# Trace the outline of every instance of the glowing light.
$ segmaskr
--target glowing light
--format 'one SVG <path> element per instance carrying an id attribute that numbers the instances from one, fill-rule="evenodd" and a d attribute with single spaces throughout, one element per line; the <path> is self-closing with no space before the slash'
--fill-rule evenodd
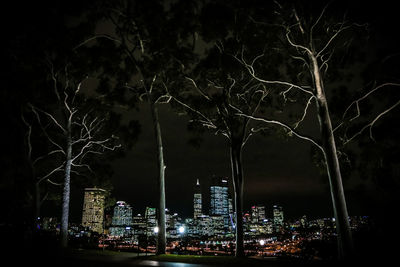
<path id="1" fill-rule="evenodd" d="M 182 226 L 178 228 L 179 233 L 183 234 L 185 230 L 186 229 Z"/>
<path id="2" fill-rule="evenodd" d="M 265 240 L 260 240 L 259 243 L 262 247 L 263 246 L 265 245 Z"/>
<path id="3" fill-rule="evenodd" d="M 154 233 L 158 233 L 159 231 L 159 227 L 154 227 L 153 231 L 154 229 Z"/>

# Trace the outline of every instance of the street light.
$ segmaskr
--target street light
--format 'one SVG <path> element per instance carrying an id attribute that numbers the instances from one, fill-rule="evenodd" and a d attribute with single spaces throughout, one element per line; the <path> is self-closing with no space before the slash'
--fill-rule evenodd
<path id="1" fill-rule="evenodd" d="M 185 232 L 185 228 L 182 226 L 181 225 L 178 229 L 179 233 L 182 234 Z"/>
<path id="2" fill-rule="evenodd" d="M 153 232 L 157 234 L 159 231 L 159 227 L 155 226 L 157 227 L 154 227 L 153 231 L 155 231 Z"/>
<path id="3" fill-rule="evenodd" d="M 181 250 L 183 245 L 182 241 L 183 243 L 183 238 L 185 230 L 185 227 L 184 226 L 180 226 L 178 229 L 178 231 L 181 237 L 181 239 L 179 243 L 180 248 Z M 186 248 L 185 249 L 186 251 Z"/>
<path id="4" fill-rule="evenodd" d="M 264 250 L 263 246 L 265 245 L 265 240 L 261 239 L 259 242 L 259 243 L 261 247 L 261 255 L 264 256 Z"/>

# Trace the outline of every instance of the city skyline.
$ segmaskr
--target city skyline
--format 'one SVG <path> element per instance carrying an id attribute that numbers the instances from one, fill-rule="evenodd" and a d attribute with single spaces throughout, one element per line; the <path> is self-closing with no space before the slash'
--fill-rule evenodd
<path id="1" fill-rule="evenodd" d="M 231 195 L 232 193 L 228 187 L 228 177 L 218 177 L 214 175 L 209 179 L 207 194 L 201 189 L 199 179 L 197 179 L 192 191 L 191 213 L 187 214 L 183 213 L 178 209 L 172 209 L 166 205 L 166 212 L 177 214 L 184 219 L 195 219 L 203 215 L 218 215 L 223 217 L 229 215 L 229 220 L 233 219 L 234 208 L 232 206 L 232 200 Z M 284 207 L 277 202 L 273 202 L 270 206 L 263 203 L 253 203 L 249 206 L 244 207 L 243 219 L 250 217 L 253 223 L 261 222 L 265 219 L 272 220 L 280 225 L 286 220 L 300 219 L 303 215 L 309 218 L 333 218 L 333 216 L 319 216 L 300 212 L 298 216 L 284 216 Z M 115 203 L 109 207 L 107 214 L 104 210 L 104 215 L 113 217 L 111 225 L 124 228 L 126 224 L 119 222 L 120 218 L 114 219 L 122 214 L 126 214 L 127 210 L 130 217 L 135 216 L 142 216 L 146 217 L 150 216 L 149 212 L 155 216 L 156 207 L 152 206 L 147 203 L 143 208 L 133 208 L 135 205 L 123 199 L 117 199 Z M 82 226 L 90 226 L 83 223 L 87 216 L 84 209 L 87 209 L 87 198 L 88 192 L 101 192 L 101 207 L 104 208 L 104 196 L 106 191 L 100 188 L 85 188 L 84 202 L 81 214 Z M 95 196 L 95 200 L 90 200 L 90 202 L 99 202 Z M 92 210 L 95 204 L 94 203 L 90 207 Z M 208 199 L 204 197 L 204 195 L 208 195 Z M 73 222 L 79 224 L 79 220 Z M 208 203 L 207 207 L 203 203 Z M 355 215 L 359 217 L 364 215 Z"/>
<path id="2" fill-rule="evenodd" d="M 313 229 L 310 236 L 319 239 L 324 235 L 332 235 L 334 228 L 334 217 L 325 218 L 321 217 L 315 218 L 310 217 L 306 214 L 298 218 L 286 219 L 283 206 L 275 205 L 266 208 L 262 205 L 253 205 L 250 212 L 245 212 L 242 217 L 245 228 L 246 239 L 253 241 L 262 240 L 263 244 L 274 240 L 281 239 L 287 233 L 293 233 L 292 238 L 283 242 L 290 242 L 307 233 L 307 229 Z M 131 205 L 123 200 L 119 200 L 113 205 L 111 217 L 106 221 L 97 221 L 93 224 L 84 224 L 87 219 L 87 203 L 83 208 L 82 220 L 83 236 L 91 231 L 103 235 L 105 239 L 116 240 L 133 244 L 138 242 L 140 236 L 154 237 L 158 230 L 155 216 L 156 208 L 146 207 L 145 213 L 133 215 Z M 206 242 L 211 238 L 215 243 L 214 237 L 221 241 L 226 240 L 232 240 L 234 227 L 227 228 L 224 222 L 224 211 L 211 207 L 208 214 L 204 213 L 199 214 L 194 212 L 192 217 L 188 218 L 182 217 L 177 213 L 166 208 L 167 220 L 167 237 L 173 240 L 178 239 L 183 235 Z M 98 196 L 104 196 L 104 190 L 96 188 L 85 188 L 85 202 L 94 203 L 88 208 L 97 210 L 105 208 L 102 200 L 98 201 Z M 371 223 L 369 216 L 351 216 L 349 219 L 353 228 L 366 227 Z M 223 187 L 224 180 L 214 178 L 209 190 L 214 191 L 213 186 Z M 45 225 L 54 218 L 43 218 L 41 222 L 47 230 L 56 229 L 57 225 L 53 223 L 51 227 Z M 199 192 L 197 188 L 200 182 L 196 181 L 196 186 L 193 196 L 193 209 L 198 208 L 195 201 Z M 224 193 L 218 188 L 217 196 L 210 196 L 222 203 Z M 101 229 L 95 224 L 102 224 Z M 271 214 L 265 212 L 270 208 Z M 80 228 L 74 224 L 73 229 Z M 325 231 L 323 235 L 318 231 Z M 229 215 L 234 212 L 230 210 Z"/>

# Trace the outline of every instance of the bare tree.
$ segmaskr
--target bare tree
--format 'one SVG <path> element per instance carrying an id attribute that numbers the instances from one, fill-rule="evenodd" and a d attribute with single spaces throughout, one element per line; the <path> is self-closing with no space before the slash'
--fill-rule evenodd
<path id="1" fill-rule="evenodd" d="M 293 60 L 301 62 L 300 66 L 309 73 L 309 80 L 305 79 L 304 85 L 299 85 L 288 80 L 273 80 L 263 79 L 258 70 L 263 67 L 258 62 L 266 56 L 263 52 L 249 59 L 244 44 L 240 52 L 231 55 L 245 67 L 250 75 L 258 81 L 268 86 L 279 85 L 282 89 L 280 94 L 286 97 L 295 91 L 304 95 L 307 99 L 299 121 L 292 125 L 281 120 L 270 119 L 259 116 L 254 116 L 243 111 L 237 112 L 239 116 L 270 124 L 278 125 L 287 130 L 288 134 L 296 136 L 313 144 L 322 152 L 328 176 L 338 239 L 338 255 L 341 260 L 351 256 L 353 249 L 353 244 L 339 161 L 337 147 L 324 83 L 329 64 L 338 46 L 348 46 L 349 40 L 343 39 L 343 35 L 352 29 L 364 26 L 353 23 L 348 23 L 345 16 L 342 21 L 335 23 L 323 20 L 326 13 L 327 5 L 322 10 L 315 20 L 307 20 L 299 15 L 294 7 L 288 16 L 295 21 L 291 24 L 286 21 L 278 25 L 268 25 L 274 27 L 278 26 L 284 28 L 283 39 L 284 43 L 288 46 Z M 307 115 L 308 107 L 315 102 L 317 113 L 317 118 L 320 130 L 320 141 L 316 140 L 301 133 L 297 129 Z M 377 86 L 355 101 L 345 110 L 343 117 L 344 122 L 339 124 L 336 129 L 360 116 L 359 103 L 373 93 L 389 86 L 400 86 L 400 84 L 392 83 L 384 83 Z M 343 142 L 347 143 L 367 129 L 371 130 L 376 121 L 399 105 L 399 100 L 380 113 L 370 122 L 350 137 L 346 137 Z M 350 110 L 356 108 L 356 115 L 349 116 Z M 266 25 L 253 19 L 254 25 Z M 279 11 L 283 13 L 283 8 L 277 3 Z"/>
<path id="2" fill-rule="evenodd" d="M 236 214 L 235 222 L 236 240 L 236 257 L 244 257 L 243 214 L 243 201 L 244 179 L 242 155 L 246 143 L 255 131 L 250 126 L 251 119 L 244 117 L 240 117 L 236 115 L 239 111 L 244 110 L 249 114 L 254 114 L 258 113 L 268 93 L 264 85 L 248 75 L 232 58 L 223 53 L 218 45 L 215 45 L 210 55 L 213 65 L 206 68 L 200 65 L 198 74 L 193 73 L 194 77 L 185 76 L 182 81 L 175 81 L 168 86 L 164 84 L 170 100 L 173 104 L 183 107 L 190 117 L 192 122 L 212 132 L 216 135 L 220 135 L 226 138 L 228 146 L 231 164 L 231 170 L 234 193 L 234 206 Z M 224 65 L 218 64 L 222 61 L 225 61 Z"/>
<path id="3" fill-rule="evenodd" d="M 46 193 L 42 196 L 41 192 L 44 191 L 42 183 L 46 181 L 49 183 L 56 185 L 62 185 L 52 181 L 48 178 L 42 179 L 40 175 L 37 174 L 41 171 L 37 169 L 42 169 L 37 165 L 50 155 L 58 153 L 54 150 L 44 155 L 35 155 L 39 153 L 34 153 L 32 143 L 33 138 L 32 136 L 36 131 L 34 121 L 29 120 L 24 114 L 24 110 L 21 113 L 21 119 L 26 127 L 25 142 L 28 162 L 30 170 L 30 174 L 33 181 L 33 197 L 32 195 L 34 213 L 33 211 L 33 226 L 35 230 L 40 222 L 41 210 L 42 203 L 47 199 L 49 192 L 45 191 Z M 41 130 L 36 132 L 41 132 Z"/>
<path id="4" fill-rule="evenodd" d="M 162 139 L 162 135 L 158 112 L 158 105 L 169 100 L 165 96 L 159 79 L 162 73 L 168 64 L 169 57 L 169 53 L 167 42 L 173 40 L 164 35 L 168 35 L 168 31 L 162 30 L 156 22 L 163 24 L 166 28 L 166 17 L 164 7 L 161 2 L 155 1 L 138 2 L 124 1 L 103 5 L 102 15 L 107 21 L 114 31 L 112 34 L 104 33 L 100 33 L 86 40 L 77 46 L 76 49 L 83 46 L 92 41 L 98 41 L 104 39 L 114 42 L 117 53 L 116 58 L 109 58 L 110 65 L 115 65 L 118 70 L 116 73 L 107 73 L 116 83 L 115 88 L 129 90 L 138 99 L 148 104 L 150 109 L 156 144 L 156 150 L 158 170 L 157 180 L 158 188 L 157 222 L 159 230 L 157 236 L 157 254 L 165 254 L 166 250 L 165 183 L 165 172 L 166 166 L 164 156 L 164 149 Z M 118 105 L 125 108 L 131 104 L 121 101 Z"/>
<path id="5" fill-rule="evenodd" d="M 68 65 L 61 71 L 56 71 L 50 62 L 50 77 L 53 83 L 52 87 L 56 104 L 54 110 L 48 110 L 29 103 L 29 107 L 40 128 L 50 145 L 53 149 L 44 155 L 38 157 L 32 162 L 34 166 L 38 161 L 50 157 L 59 161 L 56 167 L 50 170 L 46 173 L 36 178 L 36 185 L 39 186 L 41 182 L 45 181 L 64 186 L 63 187 L 61 227 L 61 247 L 67 247 L 68 243 L 68 230 L 69 216 L 70 196 L 71 174 L 82 175 L 87 171 L 94 173 L 88 161 L 92 155 L 101 155 L 109 151 L 113 151 L 122 145 L 117 144 L 117 137 L 113 135 L 107 136 L 105 127 L 107 120 L 107 115 L 98 113 L 93 107 L 85 107 L 87 100 L 80 93 L 81 87 L 86 78 L 77 82 L 70 74 Z M 58 173 L 63 173 L 63 181 L 60 183 L 56 183 L 51 180 Z M 29 153 L 31 154 L 32 150 L 32 144 L 28 138 Z M 27 122 L 29 137 L 31 129 Z M 52 106 L 53 102 L 47 105 Z"/>

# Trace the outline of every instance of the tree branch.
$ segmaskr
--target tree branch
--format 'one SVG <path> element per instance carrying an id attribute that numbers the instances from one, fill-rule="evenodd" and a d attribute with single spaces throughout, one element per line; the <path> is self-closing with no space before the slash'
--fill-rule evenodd
<path id="1" fill-rule="evenodd" d="M 29 104 L 28 104 L 31 108 L 32 111 L 36 117 L 37 120 L 39 124 L 41 129 L 49 141 L 54 145 L 60 150 L 63 150 L 62 146 L 61 146 L 54 141 L 48 134 L 44 126 L 42 125 L 39 114 L 37 113 L 36 109 L 33 105 Z M 64 134 L 65 132 L 63 127 L 57 123 L 57 122 L 50 114 L 46 113 L 53 118 L 53 122 L 54 122 L 60 126 L 63 131 Z"/>
<path id="2" fill-rule="evenodd" d="M 64 161 L 61 165 L 54 169 L 44 176 L 39 178 L 37 182 L 39 183 L 46 179 L 55 173 L 59 171 L 62 171 L 65 163 Z"/>
<path id="3" fill-rule="evenodd" d="M 40 117 L 37 111 L 39 111 L 47 116 L 53 121 L 55 125 L 61 129 L 64 134 L 67 132 L 65 128 L 60 125 L 58 121 L 54 118 L 54 116 L 47 112 L 36 107 L 31 104 L 27 104 L 29 105 L 36 116 L 39 123 L 41 125 Z"/>
<path id="4" fill-rule="evenodd" d="M 87 39 L 74 47 L 73 50 L 75 50 L 93 40 L 95 40 L 101 38 L 103 38 L 111 40 L 118 43 L 122 43 L 121 40 L 118 39 L 107 34 L 100 34 L 96 35 Z"/>
<path id="5" fill-rule="evenodd" d="M 246 117 L 253 120 L 265 122 L 265 123 L 278 125 L 286 129 L 287 130 L 289 130 L 289 134 L 293 134 L 297 137 L 303 140 L 310 142 L 323 152 L 325 154 L 323 147 L 316 142 L 315 140 L 310 137 L 305 136 L 299 133 L 293 128 L 285 123 L 275 120 L 269 120 L 262 118 L 252 116 L 241 113 L 239 113 L 235 115 Z M 256 130 L 252 129 L 253 132 L 256 132 L 260 130 Z"/>
<path id="6" fill-rule="evenodd" d="M 255 60 L 260 58 L 261 54 L 257 56 L 253 59 L 252 64 L 248 64 L 244 58 L 243 47 L 242 49 L 241 58 L 239 58 L 235 55 L 231 54 L 232 57 L 234 58 L 246 68 L 251 76 L 256 80 L 263 83 L 268 84 L 275 84 L 287 86 L 291 89 L 291 88 L 295 88 L 309 94 L 313 95 L 313 92 L 306 89 L 302 87 L 288 82 L 276 80 L 266 80 L 262 79 L 255 74 L 254 64 Z"/>
<path id="7" fill-rule="evenodd" d="M 376 87 L 361 97 L 353 101 L 346 109 L 343 114 L 342 119 L 343 120 L 339 125 L 335 127 L 333 131 L 335 131 L 341 127 L 344 123 L 345 118 L 351 107 L 354 105 L 356 106 L 356 111 L 357 111 L 356 115 L 350 118 L 349 121 L 350 122 L 358 118 L 361 114 L 359 104 L 361 101 L 365 99 L 372 94 L 380 89 L 381 89 L 387 86 L 400 86 L 400 84 L 398 83 L 385 83 Z"/>
<path id="8" fill-rule="evenodd" d="M 211 101 L 210 97 L 201 89 L 198 87 L 196 83 L 193 79 L 186 76 L 185 79 L 189 80 L 193 85 L 196 90 L 205 98 L 209 101 Z"/>
<path id="9" fill-rule="evenodd" d="M 375 141 L 375 140 L 372 133 L 372 128 L 377 121 L 383 116 L 387 113 L 389 112 L 400 104 L 400 100 L 393 105 L 389 108 L 377 115 L 371 122 L 364 126 L 361 130 L 356 133 L 350 138 L 346 140 L 343 144 L 344 145 L 345 145 L 351 141 L 356 137 L 360 135 L 362 132 L 368 128 L 369 128 L 369 135 L 372 140 Z"/>
<path id="10" fill-rule="evenodd" d="M 61 154 L 65 155 L 65 152 L 63 150 L 59 149 L 51 151 L 50 152 L 35 159 L 32 163 L 32 165 L 34 165 L 39 161 L 53 154 L 59 153 L 63 153 Z"/>
<path id="11" fill-rule="evenodd" d="M 308 99 L 305 109 L 304 107 L 304 109 L 303 114 L 299 121 L 298 121 L 294 124 L 294 128 L 295 130 L 304 119 L 306 116 L 308 108 L 311 103 L 311 101 L 316 97 L 312 96 Z"/>

